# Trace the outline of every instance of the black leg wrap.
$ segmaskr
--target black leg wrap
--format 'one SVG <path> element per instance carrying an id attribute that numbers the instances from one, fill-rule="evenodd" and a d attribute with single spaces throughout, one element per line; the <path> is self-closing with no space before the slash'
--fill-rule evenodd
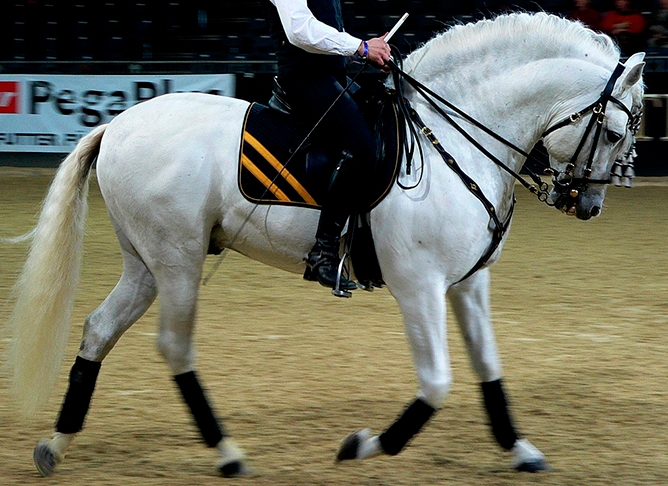
<path id="1" fill-rule="evenodd" d="M 220 441 L 224 435 L 222 428 L 214 414 L 210 406 L 204 391 L 200 385 L 195 372 L 191 371 L 183 374 L 177 375 L 174 378 L 179 388 L 186 403 L 190 409 L 204 441 L 210 447 L 215 447 Z"/>
<path id="2" fill-rule="evenodd" d="M 398 454 L 406 445 L 421 429 L 429 420 L 436 410 L 424 401 L 420 399 L 416 399 L 388 429 L 379 436 L 379 441 L 384 452 L 393 456 Z"/>
<path id="3" fill-rule="evenodd" d="M 501 379 L 493 381 L 482 383 L 482 388 L 485 406 L 490 420 L 490 425 L 495 438 L 501 447 L 507 450 L 511 450 L 515 442 L 519 438 L 511 419 Z"/>
<path id="4" fill-rule="evenodd" d="M 64 399 L 56 426 L 56 431 L 67 434 L 80 432 L 83 427 L 83 424 L 90 405 L 96 382 L 101 366 L 101 362 L 95 362 L 77 357 L 74 364 L 71 369 L 69 379 L 69 387 Z"/>

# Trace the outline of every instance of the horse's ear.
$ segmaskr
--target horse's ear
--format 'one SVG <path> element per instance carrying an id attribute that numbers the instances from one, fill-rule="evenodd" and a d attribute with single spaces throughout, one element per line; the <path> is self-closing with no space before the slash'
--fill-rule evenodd
<path id="1" fill-rule="evenodd" d="M 622 90 L 627 90 L 636 84 L 641 78 L 645 64 L 644 60 L 645 54 L 644 52 L 640 52 L 634 54 L 628 58 L 626 62 L 624 63 L 625 69 L 620 78 Z"/>

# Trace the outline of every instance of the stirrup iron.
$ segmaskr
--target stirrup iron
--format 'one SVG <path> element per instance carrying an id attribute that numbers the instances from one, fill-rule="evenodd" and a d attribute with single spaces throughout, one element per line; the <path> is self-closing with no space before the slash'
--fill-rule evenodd
<path id="1" fill-rule="evenodd" d="M 341 289 L 340 286 L 341 278 L 343 271 L 345 261 L 349 254 L 344 253 L 341 258 L 338 266 L 336 282 L 335 286 L 331 292 L 334 296 L 344 298 L 348 298 L 352 297 L 352 292 L 347 290 Z"/>

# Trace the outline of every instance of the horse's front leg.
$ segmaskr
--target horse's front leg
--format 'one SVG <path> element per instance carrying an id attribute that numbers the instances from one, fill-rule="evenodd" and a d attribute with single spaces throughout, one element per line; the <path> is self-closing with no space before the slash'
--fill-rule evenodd
<path id="1" fill-rule="evenodd" d="M 403 313 L 406 330 L 419 383 L 419 389 L 416 398 L 384 432 L 378 436 L 373 436 L 368 429 L 350 435 L 343 442 L 337 455 L 337 460 L 363 459 L 382 454 L 397 455 L 421 429 L 443 403 L 451 387 L 452 378 L 447 345 L 445 321 L 446 314 L 445 297 L 445 286 L 442 278 L 433 278 L 423 275 L 415 279 L 397 279 L 398 285 L 392 285 L 391 290 L 398 302 Z"/>
<path id="2" fill-rule="evenodd" d="M 489 269 L 483 269 L 459 284 L 452 286 L 447 294 L 458 322 L 468 350 L 472 366 L 481 380 L 481 385 L 484 402 L 490 421 L 491 428 L 494 436 L 501 447 L 513 453 L 513 467 L 522 471 L 536 472 L 549 469 L 542 453 L 527 440 L 520 437 L 513 424 L 502 380 L 501 364 L 491 323 L 489 298 L 490 282 Z"/>

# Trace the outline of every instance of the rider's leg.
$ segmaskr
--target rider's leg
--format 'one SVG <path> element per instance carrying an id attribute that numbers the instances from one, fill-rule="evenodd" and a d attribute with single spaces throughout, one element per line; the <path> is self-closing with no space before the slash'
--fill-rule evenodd
<path id="1" fill-rule="evenodd" d="M 288 93 L 299 93 L 291 99 L 295 113 L 311 126 L 315 125 L 323 115 L 327 112 L 313 135 L 317 142 L 337 152 L 346 151 L 344 158 L 331 178 L 328 193 L 322 206 L 321 215 L 316 235 L 316 243 L 306 260 L 309 267 L 304 277 L 319 281 L 322 285 L 333 288 L 336 284 L 339 264 L 339 240 L 344 226 L 350 214 L 359 206 L 361 197 L 358 189 L 367 178 L 376 159 L 376 148 L 375 135 L 369 127 L 358 106 L 348 93 L 341 94 L 344 88 L 335 76 L 311 76 L 305 75 L 281 81 Z M 348 290 L 354 289 L 357 285 L 342 276 L 339 289 Z"/>
<path id="2" fill-rule="evenodd" d="M 306 258 L 307 270 L 304 277 L 309 280 L 316 280 L 323 285 L 335 289 L 338 275 L 340 241 L 340 237 L 346 222 L 353 209 L 351 202 L 350 189 L 354 182 L 354 175 L 350 166 L 352 157 L 349 152 L 344 152 L 342 160 L 335 170 L 331 178 L 326 200 L 323 205 L 316 234 L 316 242 Z M 356 288 L 356 284 L 341 274 L 339 284 L 339 290 L 351 290 Z"/>

